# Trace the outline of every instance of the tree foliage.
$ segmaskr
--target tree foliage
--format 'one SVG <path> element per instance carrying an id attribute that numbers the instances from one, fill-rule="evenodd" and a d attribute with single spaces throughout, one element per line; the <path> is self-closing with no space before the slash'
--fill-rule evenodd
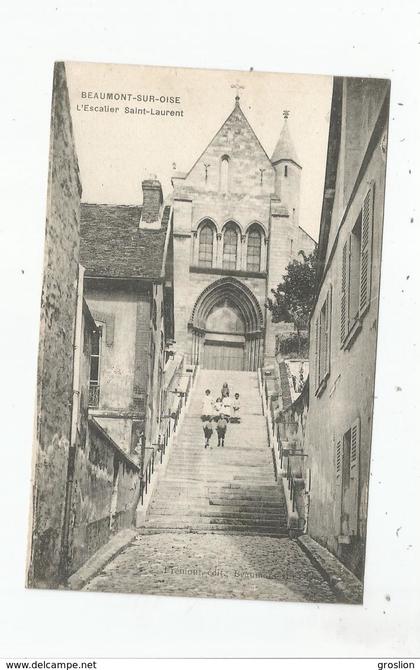
<path id="1" fill-rule="evenodd" d="M 282 321 L 293 322 L 298 333 L 303 329 L 307 327 L 315 296 L 316 280 L 317 254 L 316 250 L 307 256 L 300 251 L 300 259 L 291 261 L 287 267 L 281 283 L 276 288 L 271 290 L 274 297 L 267 299 L 267 307 L 271 313 L 273 323 L 278 323 Z"/>

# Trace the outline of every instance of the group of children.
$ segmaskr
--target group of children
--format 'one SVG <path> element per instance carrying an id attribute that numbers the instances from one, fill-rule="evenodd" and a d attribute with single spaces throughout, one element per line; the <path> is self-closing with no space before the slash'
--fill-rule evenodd
<path id="1" fill-rule="evenodd" d="M 228 422 L 240 423 L 240 398 L 239 393 L 235 393 L 233 400 L 231 402 L 229 386 L 226 381 L 222 387 L 220 396 L 214 401 L 212 397 L 210 389 L 206 389 L 202 409 L 203 430 L 205 439 L 204 449 L 209 446 L 210 439 L 213 433 L 213 422 L 215 422 L 218 439 L 218 447 L 224 447 L 224 442 L 226 434 Z"/>

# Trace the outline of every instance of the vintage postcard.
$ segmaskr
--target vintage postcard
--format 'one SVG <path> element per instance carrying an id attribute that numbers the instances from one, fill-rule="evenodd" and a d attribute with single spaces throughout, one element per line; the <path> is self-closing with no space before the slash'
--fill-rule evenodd
<path id="1" fill-rule="evenodd" d="M 362 603 L 363 591 L 384 202 L 390 81 L 377 79 L 62 62 L 54 66 L 44 274 L 42 300 L 32 509 L 27 582 L 29 587 L 168 595 L 336 603 Z"/>

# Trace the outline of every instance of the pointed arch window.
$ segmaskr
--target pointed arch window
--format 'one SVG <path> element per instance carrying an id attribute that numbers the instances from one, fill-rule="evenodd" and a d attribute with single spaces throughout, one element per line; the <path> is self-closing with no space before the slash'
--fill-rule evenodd
<path id="1" fill-rule="evenodd" d="M 236 269 L 237 265 L 238 247 L 238 231 L 237 226 L 233 223 L 228 223 L 224 229 L 223 244 L 223 254 L 222 265 L 224 269 Z"/>
<path id="2" fill-rule="evenodd" d="M 261 268 L 261 248 L 262 244 L 261 239 L 261 232 L 258 226 L 252 226 L 248 233 L 247 254 L 247 262 L 246 266 L 248 271 L 259 272 Z"/>
<path id="3" fill-rule="evenodd" d="M 222 193 L 227 193 L 229 189 L 229 158 L 226 154 L 221 158 L 220 169 L 220 185 Z"/>
<path id="4" fill-rule="evenodd" d="M 213 246 L 214 234 L 213 227 L 209 221 L 203 225 L 200 231 L 199 236 L 199 251 L 198 262 L 199 266 L 204 267 L 212 267 L 213 263 Z"/>

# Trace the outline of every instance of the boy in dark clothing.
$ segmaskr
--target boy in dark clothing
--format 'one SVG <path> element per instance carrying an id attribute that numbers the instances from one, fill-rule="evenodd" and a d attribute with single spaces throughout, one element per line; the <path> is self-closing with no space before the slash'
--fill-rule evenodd
<path id="1" fill-rule="evenodd" d="M 220 417 L 217 422 L 217 429 L 216 427 L 218 438 L 218 447 L 224 447 L 224 441 L 226 433 L 227 427 L 227 422 L 225 416 L 221 413 Z"/>
<path id="2" fill-rule="evenodd" d="M 203 421 L 203 429 L 205 440 L 204 448 L 206 449 L 209 445 L 209 441 L 213 433 L 213 429 L 212 425 L 211 420 L 207 420 Z"/>

